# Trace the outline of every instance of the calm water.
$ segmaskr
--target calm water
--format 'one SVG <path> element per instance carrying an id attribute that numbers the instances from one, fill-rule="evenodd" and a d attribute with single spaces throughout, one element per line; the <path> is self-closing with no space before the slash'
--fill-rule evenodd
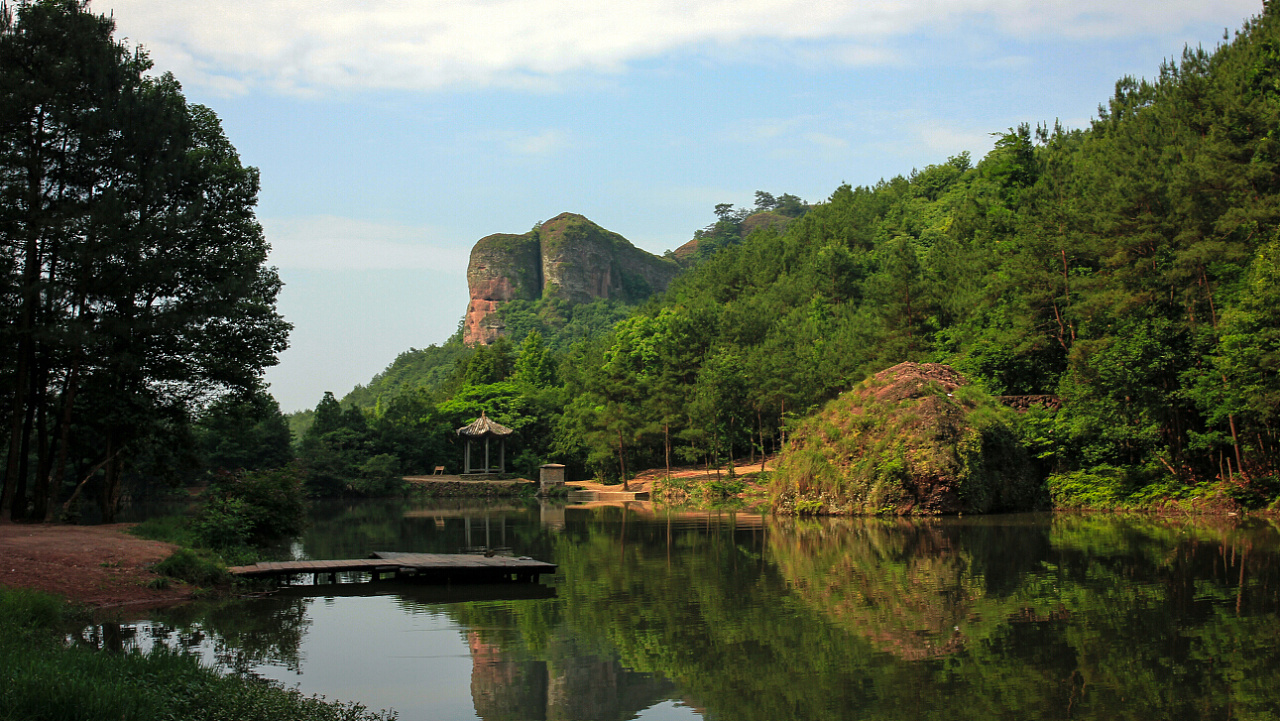
<path id="1" fill-rule="evenodd" d="M 488 547 L 557 562 L 561 571 L 537 585 L 472 588 L 367 584 L 293 588 L 269 598 L 189 605 L 138 624 L 96 629 L 105 645 L 186 647 L 224 664 L 298 686 L 302 691 L 398 710 L 402 719 L 566 720 L 643 719 L 1280 719 L 1280 531 L 1271 521 L 1230 519 L 1168 520 L 1103 516 L 1010 516 L 914 521 L 871 519 L 821 521 L 765 518 L 744 514 L 668 513 L 647 508 L 429 505 L 373 502 L 316 508 L 314 525 L 292 548 L 296 555 L 317 558 L 361 557 L 375 550 L 449 552 Z"/>

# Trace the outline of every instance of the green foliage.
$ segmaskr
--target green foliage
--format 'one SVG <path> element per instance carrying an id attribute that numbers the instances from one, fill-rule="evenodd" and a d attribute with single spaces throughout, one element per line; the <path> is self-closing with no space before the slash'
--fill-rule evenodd
<path id="1" fill-rule="evenodd" d="M 22 588 L 8 588 L 0 587 L 0 634 L 7 636 L 15 631 L 45 633 L 60 630 L 62 622 L 68 616 L 64 602 L 46 593 Z"/>
<path id="2" fill-rule="evenodd" d="M 247 721 L 373 721 L 395 716 L 371 713 L 361 706 L 303 696 L 300 692 L 252 676 L 221 672 L 203 664 L 198 656 L 161 649 L 150 653 L 120 653 L 84 644 L 66 644 L 61 621 L 69 615 L 64 603 L 44 594 L 0 588 L 0 718 L 36 721 L 93 721 L 101 718 L 128 721 L 174 718 L 208 721 L 236 719 Z"/>
<path id="3" fill-rule="evenodd" d="M 314 409 L 305 409 L 285 414 L 285 417 L 288 423 L 292 441 L 296 444 L 305 435 L 314 422 Z"/>
<path id="4" fill-rule="evenodd" d="M 205 502 L 193 522 L 193 530 L 200 545 L 219 550 L 248 545 L 257 546 L 298 535 L 305 526 L 305 505 L 302 475 L 299 468 L 290 466 L 272 470 L 218 474 L 209 488 Z"/>
<path id="5" fill-rule="evenodd" d="M 556 373 L 553 357 L 549 348 L 544 345 L 541 332 L 533 331 L 523 341 L 515 363 L 512 381 L 533 389 L 542 389 L 554 386 Z"/>
<path id="6" fill-rule="evenodd" d="M 366 496 L 384 496 L 402 492 L 405 486 L 399 458 L 392 454 L 383 453 L 371 457 L 360 466 L 358 476 L 350 485 L 356 493 Z"/>
<path id="7" fill-rule="evenodd" d="M 607 465 L 607 427 L 629 429 L 627 456 L 659 466 L 666 456 L 707 461 L 777 448 L 790 426 L 871 373 L 903 361 L 945 361 L 1003 396 L 1054 395 L 1055 412 L 1035 410 L 983 445 L 1023 444 L 1034 456 L 1036 474 L 1056 474 L 1059 489 L 1074 488 L 1098 468 L 1120 469 L 1128 500 L 1193 493 L 1207 482 L 1272 477 L 1280 463 L 1275 413 L 1280 396 L 1279 273 L 1280 193 L 1280 104 L 1276 95 L 1280 20 L 1269 11 L 1213 52 L 1189 49 L 1151 81 L 1125 80 L 1088 130 L 1021 126 L 1000 134 L 992 152 L 974 164 L 966 154 L 871 187 L 842 187 L 781 231 L 764 227 L 748 237 L 733 236 L 745 217 L 726 203 L 698 240 L 724 245 L 675 282 L 661 301 L 649 304 L 605 337 L 568 356 L 560 371 L 572 399 L 561 422 L 562 447 L 588 464 Z M 910 465 L 903 446 L 866 471 L 887 483 Z M 642 389 L 646 403 L 595 402 L 621 394 L 615 387 Z M 825 487 L 829 480 L 797 455 L 797 474 Z M 742 375 L 741 393 L 729 392 L 721 369 L 731 365 Z M 672 334 L 671 318 L 687 319 L 694 331 Z M 625 355 L 628 364 L 603 373 L 596 370 Z M 894 508 L 902 499 L 882 499 L 867 508 Z M 1099 481 L 1098 503 L 1112 496 L 1101 475 Z M 763 192 L 756 197 L 762 211 L 777 201 Z"/>
<path id="8" fill-rule="evenodd" d="M 500 337 L 490 346 L 478 346 L 469 358 L 461 372 L 463 385 L 485 385 L 506 381 L 511 374 L 513 364 L 511 342 L 505 337 Z"/>
<path id="9" fill-rule="evenodd" d="M 193 528 L 189 517 L 181 515 L 165 515 L 151 517 L 130 527 L 128 532 L 141 538 L 161 541 L 187 547 L 195 547 L 201 543 Z"/>
<path id="10" fill-rule="evenodd" d="M 208 550 L 200 551 L 188 548 L 180 548 L 167 558 L 156 565 L 153 569 L 164 576 L 178 579 L 197 586 L 212 586 L 230 583 L 233 579 L 225 566 Z"/>
<path id="11" fill-rule="evenodd" d="M 174 480 L 192 467 L 190 417 L 204 399 L 226 393 L 251 394 L 260 388 L 262 373 L 285 347 L 289 326 L 274 309 L 281 283 L 275 269 L 266 265 L 267 243 L 253 213 L 260 182 L 257 170 L 243 165 L 211 109 L 188 102 L 172 74 L 153 74 L 146 53 L 114 39 L 114 22 L 75 0 L 50 0 L 5 6 L 0 13 L 0 174 L 4 179 L 0 200 L 4 303 L 0 365 L 6 407 L 33 421 L 12 426 L 0 511 L 44 521 L 63 486 L 82 477 L 76 463 L 102 467 L 99 500 L 105 520 L 112 520 L 126 483 L 138 490 Z"/>
<path id="12" fill-rule="evenodd" d="M 835 400 L 796 429 L 781 456 L 771 487 L 776 511 L 801 514 L 821 512 L 839 514 L 915 513 L 923 514 L 1025 510 L 1037 507 L 1042 500 L 1025 454 L 1012 429 L 1011 411 L 999 407 L 978 385 L 956 386 L 953 394 L 916 371 L 941 375 L 941 371 L 905 364 L 889 370 Z"/>
<path id="13" fill-rule="evenodd" d="M 431 393 L 445 386 L 475 350 L 462 344 L 460 332 L 441 346 L 432 345 L 424 349 L 411 349 L 401 354 L 383 371 L 377 375 L 365 386 L 358 386 L 343 398 L 343 402 L 365 408 L 374 407 L 379 398 L 392 399 L 404 393 L 424 389 Z"/>
<path id="14" fill-rule="evenodd" d="M 289 424 L 274 398 L 264 392 L 259 392 L 247 398 L 229 396 L 219 399 L 202 413 L 196 423 L 196 437 L 205 465 L 211 470 L 253 470 L 282 467 L 293 460 L 292 437 Z"/>
<path id="15" fill-rule="evenodd" d="M 923 459 L 921 446 L 881 437 L 864 461 L 832 464 L 798 450 L 791 458 L 795 483 L 843 495 L 848 472 L 862 480 L 858 506 L 870 513 L 905 507 L 902 480 L 919 470 L 953 466 L 968 477 L 994 478 L 982 458 L 1032 455 L 1018 472 L 1054 478 L 1055 498 L 1067 504 L 1127 504 L 1157 497 L 1197 497 L 1210 487 L 1263 504 L 1280 465 L 1276 410 L 1280 403 L 1280 98 L 1280 18 L 1270 8 L 1216 50 L 1188 49 L 1150 80 L 1122 79 L 1090 128 L 1020 125 L 998 134 L 992 151 L 976 161 L 965 153 L 868 187 L 839 186 L 820 204 L 759 191 L 754 210 L 717 204 L 714 222 L 696 233 L 696 255 L 666 293 L 637 308 L 611 300 L 575 305 L 556 287 L 506 303 L 499 312 L 511 346 L 431 351 L 433 378 L 404 420 L 383 410 L 400 396 L 369 394 L 369 428 L 346 422 L 303 441 L 316 493 L 340 493 L 377 453 L 394 454 L 409 472 L 461 456 L 450 433 L 482 410 L 521 431 L 522 466 L 537 457 L 564 462 L 571 474 L 623 480 L 635 469 L 683 461 L 712 467 L 730 459 L 778 452 L 794 428 L 819 435 L 874 434 L 876 423 L 905 428 L 914 421 L 895 411 L 869 418 L 805 419 L 875 372 L 905 361 L 946 363 L 1000 396 L 1050 396 L 1013 421 L 991 402 L 956 394 L 970 420 L 943 458 Z M 532 234 L 486 239 L 510 252 L 536 242 L 563 252 L 585 241 L 617 244 L 578 216 L 563 216 Z M 1011 507 L 1012 489 L 993 480 L 955 489 L 967 508 Z"/>
<path id="16" fill-rule="evenodd" d="M 1050 475 L 1046 481 L 1046 486 L 1056 508 L 1110 509 L 1123 505 L 1132 489 L 1125 477 L 1124 469 L 1112 466 L 1101 465 L 1090 469 Z"/>

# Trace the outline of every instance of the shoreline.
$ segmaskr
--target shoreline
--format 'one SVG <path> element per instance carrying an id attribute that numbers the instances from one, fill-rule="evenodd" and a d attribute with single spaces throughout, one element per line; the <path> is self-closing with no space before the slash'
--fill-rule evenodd
<path id="1" fill-rule="evenodd" d="M 195 588 L 185 583 L 158 574 L 152 568 L 179 548 L 174 544 L 138 538 L 127 533 L 131 523 L 90 526 L 14 522 L 0 520 L 0 586 L 43 591 L 95 610 L 144 610 L 177 604 L 190 600 Z"/>

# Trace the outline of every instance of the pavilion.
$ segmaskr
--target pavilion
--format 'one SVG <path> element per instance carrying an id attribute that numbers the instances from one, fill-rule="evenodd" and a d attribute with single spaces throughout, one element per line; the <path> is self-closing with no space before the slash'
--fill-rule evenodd
<path id="1" fill-rule="evenodd" d="M 482 411 L 481 417 L 470 424 L 457 430 L 457 434 L 467 439 L 465 455 L 464 474 L 468 475 L 478 473 L 484 474 L 495 473 L 505 473 L 505 439 L 515 431 L 493 421 Z M 484 468 L 472 468 L 472 440 L 484 439 Z M 490 439 L 496 439 L 499 443 L 499 464 L 495 470 L 490 464 Z"/>

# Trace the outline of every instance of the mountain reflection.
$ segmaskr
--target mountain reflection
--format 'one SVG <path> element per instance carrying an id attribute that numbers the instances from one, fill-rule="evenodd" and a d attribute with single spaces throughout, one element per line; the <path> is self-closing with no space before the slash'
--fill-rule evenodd
<path id="1" fill-rule="evenodd" d="M 374 706 L 467 709 L 424 717 L 546 720 L 629 719 L 659 703 L 679 699 L 683 715 L 742 721 L 789 719 L 1275 719 L 1280 703 L 1280 532 L 1271 520 L 1228 518 L 1191 519 L 1078 515 L 926 519 L 779 519 L 732 512 L 669 512 L 648 504 L 477 508 L 441 504 L 410 509 L 389 504 L 359 506 L 318 521 L 304 541 L 309 556 L 350 555 L 363 548 L 438 552 L 485 544 L 556 562 L 561 570 L 542 584 L 513 584 L 488 590 L 387 584 L 291 590 L 325 594 L 324 603 L 281 595 L 249 602 L 229 600 L 170 611 L 160 621 L 175 647 L 209 636 L 225 665 L 249 670 L 273 663 L 306 675 L 324 658 L 315 637 L 336 636 L 332 626 L 372 619 L 362 653 L 373 688 L 401 668 L 409 682 L 385 700 L 353 690 L 352 697 Z M 129 648 L 128 630 L 105 626 L 87 635 L 94 645 Z M 435 685 L 428 695 L 420 681 L 448 674 L 448 692 Z"/>
<path id="2" fill-rule="evenodd" d="M 482 632 L 470 631 L 467 636 L 473 663 L 471 691 L 476 714 L 485 721 L 570 721 L 578 719 L 621 720 L 634 718 L 637 713 L 671 697 L 675 689 L 670 682 L 649 675 L 632 672 L 622 667 L 618 662 L 560 648 L 553 654 L 554 660 L 533 660 L 507 650 L 500 644 L 485 642 Z"/>

